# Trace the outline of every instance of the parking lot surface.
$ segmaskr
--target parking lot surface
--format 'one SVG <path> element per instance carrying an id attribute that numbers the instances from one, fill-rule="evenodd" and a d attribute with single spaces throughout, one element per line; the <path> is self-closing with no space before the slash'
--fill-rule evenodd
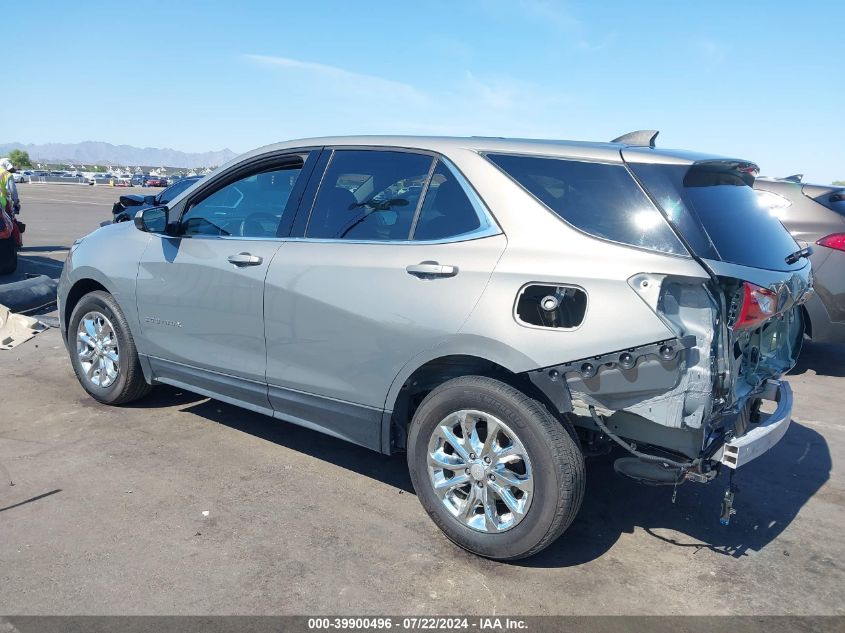
<path id="1" fill-rule="evenodd" d="M 724 475 L 711 485 L 683 484 L 672 504 L 673 488 L 643 486 L 614 474 L 612 464 L 617 455 L 589 460 L 586 498 L 576 521 L 560 540 L 532 559 L 506 564 L 482 560 L 452 545 L 429 520 L 413 494 L 403 455 L 389 458 L 295 426 L 171 388 L 159 387 L 143 402 L 119 409 L 99 405 L 85 394 L 74 377 L 58 331 L 53 328 L 11 351 L 0 353 L 0 614 L 386 614 L 845 614 L 845 477 L 841 465 L 845 456 L 845 347 L 808 345 L 791 379 L 795 395 L 794 421 L 781 443 L 738 473 L 737 515 L 728 528 L 718 525 L 720 502 L 727 481 Z M 19 273 L 0 278 L 0 284 L 34 272 L 57 276 L 71 241 L 109 219 L 111 204 L 124 189 L 25 184 L 20 186 L 26 232 Z"/>

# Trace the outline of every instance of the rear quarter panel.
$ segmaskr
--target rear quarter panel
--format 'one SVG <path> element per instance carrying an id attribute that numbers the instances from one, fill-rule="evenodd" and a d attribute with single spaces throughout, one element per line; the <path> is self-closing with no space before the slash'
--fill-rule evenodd
<path id="1" fill-rule="evenodd" d="M 675 335 L 628 285 L 628 279 L 639 273 L 655 273 L 706 280 L 708 275 L 692 258 L 661 254 L 617 244 L 589 236 L 571 227 L 509 179 L 486 159 L 473 151 L 449 156 L 470 179 L 508 237 L 508 245 L 479 303 L 459 333 L 499 341 L 518 352 L 511 355 L 517 365 L 508 368 L 514 371 L 525 371 L 671 338 Z M 588 294 L 587 311 L 582 325 L 572 330 L 531 328 L 517 323 L 512 313 L 519 290 L 529 281 L 581 286 Z"/>

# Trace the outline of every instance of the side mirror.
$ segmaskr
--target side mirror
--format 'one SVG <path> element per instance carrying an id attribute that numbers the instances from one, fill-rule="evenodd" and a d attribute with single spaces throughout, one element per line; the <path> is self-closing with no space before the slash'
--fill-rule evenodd
<path id="1" fill-rule="evenodd" d="M 162 234 L 166 232 L 168 221 L 168 208 L 165 206 L 146 208 L 138 211 L 134 217 L 135 227 L 144 232 Z"/>

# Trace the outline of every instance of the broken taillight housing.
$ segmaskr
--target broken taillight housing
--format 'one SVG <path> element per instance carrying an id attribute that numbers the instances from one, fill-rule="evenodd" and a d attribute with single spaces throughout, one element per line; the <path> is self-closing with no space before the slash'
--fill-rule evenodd
<path id="1" fill-rule="evenodd" d="M 841 251 L 845 251 L 845 233 L 836 233 L 827 236 L 815 242 L 819 245 Z"/>
<path id="2" fill-rule="evenodd" d="M 753 328 L 759 326 L 774 315 L 777 311 L 778 297 L 775 292 L 748 282 L 744 282 L 741 292 L 742 302 L 736 319 L 732 326 L 734 330 Z"/>

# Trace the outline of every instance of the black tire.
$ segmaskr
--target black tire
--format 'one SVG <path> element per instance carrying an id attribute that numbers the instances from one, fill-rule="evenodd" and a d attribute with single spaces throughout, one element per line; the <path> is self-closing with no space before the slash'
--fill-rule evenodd
<path id="1" fill-rule="evenodd" d="M 481 376 L 467 376 L 451 380 L 434 389 L 419 406 L 410 425 L 407 457 L 412 481 L 419 499 L 427 513 L 449 539 L 461 547 L 478 555 L 497 560 L 515 560 L 536 554 L 557 539 L 573 521 L 581 505 L 585 486 L 585 470 L 583 456 L 570 423 L 555 417 L 543 404 L 501 381 Z M 533 497 L 524 518 L 511 528 L 500 532 L 483 532 L 471 528 L 453 516 L 434 492 L 428 469 L 428 447 L 431 436 L 438 424 L 451 414 L 464 409 L 473 409 L 495 416 L 515 432 L 528 454 L 532 467 L 534 482 Z"/>
<path id="2" fill-rule="evenodd" d="M 8 239 L 0 240 L 0 274 L 10 274 L 16 271 L 18 262 L 17 247 L 14 237 L 9 237 Z"/>
<path id="3" fill-rule="evenodd" d="M 116 405 L 128 403 L 144 397 L 153 388 L 145 380 L 140 364 L 136 348 L 123 312 L 112 295 L 103 291 L 94 291 L 83 296 L 76 305 L 71 315 L 68 326 L 68 349 L 74 370 L 81 385 L 94 399 L 105 404 Z M 101 313 L 111 322 L 118 344 L 118 370 L 116 380 L 104 388 L 96 385 L 87 377 L 77 352 L 77 332 L 81 321 L 86 314 L 93 311 Z"/>

